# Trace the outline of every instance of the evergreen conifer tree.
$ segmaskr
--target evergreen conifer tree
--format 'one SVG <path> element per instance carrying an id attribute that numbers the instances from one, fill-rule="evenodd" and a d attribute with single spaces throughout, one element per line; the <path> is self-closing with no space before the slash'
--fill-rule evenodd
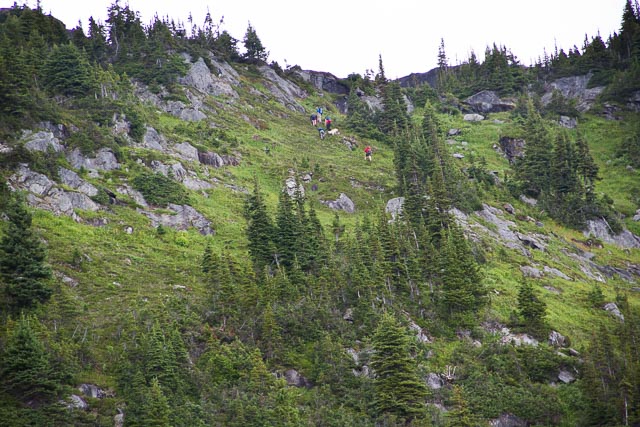
<path id="1" fill-rule="evenodd" d="M 393 414 L 408 420 L 421 417 L 425 412 L 425 406 L 426 388 L 423 381 L 418 377 L 416 363 L 410 356 L 411 345 L 409 336 L 393 315 L 386 312 L 382 317 L 375 331 L 372 341 L 375 352 L 372 357 L 372 366 L 375 372 L 373 405 L 378 415 Z"/>
<path id="2" fill-rule="evenodd" d="M 530 281 L 525 280 L 521 284 L 518 291 L 518 310 L 524 321 L 525 326 L 535 335 L 539 337 L 543 337 L 547 331 L 547 327 L 545 322 L 546 312 L 546 304 L 536 294 Z"/>
<path id="3" fill-rule="evenodd" d="M 56 381 L 47 350 L 38 336 L 34 324 L 38 321 L 33 317 L 22 314 L 9 334 L 0 359 L 0 384 L 3 390 L 21 401 L 48 399 L 53 397 L 58 390 L 59 386 Z"/>
<path id="4" fill-rule="evenodd" d="M 269 53 L 265 49 L 262 43 L 255 30 L 249 22 L 243 41 L 244 45 L 246 51 L 244 55 L 244 59 L 250 62 L 266 62 L 268 58 Z"/>
<path id="5" fill-rule="evenodd" d="M 39 303 L 44 303 L 50 298 L 52 291 L 46 280 L 51 277 L 50 268 L 45 264 L 46 254 L 41 242 L 32 229 L 32 217 L 21 200 L 17 196 L 11 198 L 6 207 L 5 213 L 8 219 L 3 237 L 0 241 L 0 283 L 3 287 L 10 307 L 17 310 L 24 308 L 29 308 Z"/>
<path id="6" fill-rule="evenodd" d="M 268 214 L 264 200 L 257 179 L 254 182 L 254 189 L 252 193 L 246 200 L 244 214 L 247 224 L 246 232 L 248 240 L 249 253 L 254 265 L 254 269 L 257 273 L 263 271 L 266 266 L 270 266 L 274 260 L 275 249 L 274 240 L 274 227 Z"/>

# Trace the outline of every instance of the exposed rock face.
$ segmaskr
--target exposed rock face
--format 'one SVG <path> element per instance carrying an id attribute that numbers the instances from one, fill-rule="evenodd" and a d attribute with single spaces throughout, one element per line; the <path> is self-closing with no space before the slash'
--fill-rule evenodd
<path id="1" fill-rule="evenodd" d="M 538 279 L 543 277 L 543 273 L 538 269 L 534 267 L 528 266 L 521 266 L 520 269 L 524 276 L 525 277 L 534 278 Z"/>
<path id="2" fill-rule="evenodd" d="M 570 117 L 566 116 L 560 116 L 558 123 L 563 127 L 570 129 L 572 129 L 576 128 L 577 124 L 577 119 L 575 118 Z"/>
<path id="3" fill-rule="evenodd" d="M 56 215 L 66 215 L 71 217 L 80 222 L 80 219 L 75 212 L 75 209 L 93 211 L 97 211 L 100 207 L 85 194 L 74 192 L 67 192 L 56 186 L 56 184 L 44 175 L 30 170 L 26 165 L 21 165 L 18 169 L 15 174 L 10 177 L 8 181 L 11 188 L 24 190 L 28 191 L 27 201 L 29 205 L 52 212 Z"/>
<path id="4" fill-rule="evenodd" d="M 587 237 L 593 236 L 607 243 L 614 244 L 624 248 L 640 248 L 640 237 L 635 235 L 626 229 L 619 234 L 615 235 L 612 234 L 609 226 L 604 220 L 600 219 L 601 220 L 595 220 L 587 221 L 587 229 L 582 233 Z"/>
<path id="5" fill-rule="evenodd" d="M 624 316 L 620 311 L 616 303 L 610 302 L 611 303 L 606 303 L 603 307 L 604 310 L 610 313 L 619 319 L 624 322 Z"/>
<path id="6" fill-rule="evenodd" d="M 558 375 L 558 379 L 562 382 L 566 384 L 568 384 L 574 381 L 575 381 L 575 376 L 570 372 L 566 370 L 561 370 Z"/>
<path id="7" fill-rule="evenodd" d="M 50 150 L 56 153 L 63 151 L 64 148 L 57 137 L 54 136 L 53 132 L 49 131 L 41 131 L 34 133 L 30 131 L 23 132 L 22 140 L 25 141 L 25 148 L 30 151 L 48 152 Z"/>
<path id="8" fill-rule="evenodd" d="M 473 113 L 471 114 L 466 114 L 463 116 L 463 120 L 465 121 L 476 122 L 484 120 L 485 117 L 482 115 Z"/>
<path id="9" fill-rule="evenodd" d="M 513 163 L 516 159 L 524 156 L 524 148 L 526 144 L 525 140 L 518 138 L 513 138 L 506 136 L 504 136 L 499 139 L 500 148 L 510 163 Z"/>
<path id="10" fill-rule="evenodd" d="M 545 106 L 551 101 L 554 90 L 558 90 L 565 98 L 577 100 L 577 108 L 580 112 L 584 112 L 590 109 L 597 97 L 604 89 L 604 87 L 586 88 L 592 74 L 590 73 L 586 75 L 561 78 L 550 83 L 545 88 L 545 93 L 541 100 Z"/>
<path id="11" fill-rule="evenodd" d="M 334 210 L 342 210 L 348 213 L 355 213 L 355 206 L 352 200 L 345 194 L 341 193 L 338 199 L 334 201 L 320 201 L 325 205 Z"/>
<path id="12" fill-rule="evenodd" d="M 556 331 L 551 331 L 549 335 L 549 344 L 556 348 L 565 347 L 567 343 L 567 341 L 565 337 L 561 334 Z"/>
<path id="13" fill-rule="evenodd" d="M 296 98 L 305 98 L 309 95 L 305 91 L 289 81 L 282 78 L 270 67 L 265 66 L 258 68 L 266 80 L 265 85 L 271 93 L 279 102 L 290 110 L 302 113 L 305 112 L 305 108 L 297 102 Z"/>
<path id="14" fill-rule="evenodd" d="M 192 207 L 187 205 L 180 205 L 170 204 L 166 207 L 176 214 L 159 214 L 150 211 L 140 210 L 138 211 L 150 218 L 154 227 L 161 225 L 173 228 L 177 230 L 186 230 L 191 227 L 195 227 L 203 235 L 207 235 L 214 234 L 210 221 Z"/>
<path id="15" fill-rule="evenodd" d="M 526 427 L 530 424 L 524 420 L 512 414 L 502 414 L 499 418 L 489 421 L 489 425 L 492 427 Z"/>
<path id="16" fill-rule="evenodd" d="M 407 76 L 399 78 L 398 81 L 402 87 L 417 87 L 427 82 L 433 88 L 437 87 L 439 68 L 434 68 L 425 73 L 413 73 Z"/>
<path id="17" fill-rule="evenodd" d="M 82 384 L 77 388 L 82 394 L 88 397 L 101 399 L 109 396 L 109 393 L 105 392 L 104 390 L 93 384 Z"/>
<path id="18" fill-rule="evenodd" d="M 98 193 L 98 189 L 91 184 L 80 178 L 78 174 L 70 170 L 63 168 L 59 168 L 58 174 L 60 179 L 60 182 L 90 197 L 96 196 Z"/>
<path id="19" fill-rule="evenodd" d="M 139 191 L 132 188 L 126 184 L 117 188 L 118 193 L 128 196 L 132 199 L 139 205 L 145 208 L 149 207 L 143 195 Z"/>
<path id="20" fill-rule="evenodd" d="M 442 388 L 444 386 L 444 382 L 440 376 L 436 373 L 429 373 L 427 376 L 426 380 L 426 384 L 430 389 L 435 390 Z"/>
<path id="21" fill-rule="evenodd" d="M 392 220 L 395 220 L 402 212 L 403 206 L 405 199 L 404 197 L 398 197 L 389 200 L 386 205 L 385 211 L 391 214 Z"/>
<path id="22" fill-rule="evenodd" d="M 640 112 L 640 91 L 636 91 L 629 99 L 628 104 L 627 102 L 627 107 L 633 111 L 638 112 Z"/>
<path id="23" fill-rule="evenodd" d="M 305 194 L 305 190 L 302 184 L 297 185 L 295 177 L 289 176 L 285 182 L 285 186 L 284 191 L 286 191 L 290 198 L 291 197 L 295 197 L 298 193 L 302 196 L 306 195 Z"/>
<path id="24" fill-rule="evenodd" d="M 173 148 L 177 155 L 179 157 L 184 160 L 191 161 L 199 161 L 198 150 L 187 142 L 183 142 L 183 143 L 175 145 Z"/>
<path id="25" fill-rule="evenodd" d="M 211 61 L 217 68 L 218 73 L 214 75 L 204 62 L 203 58 L 199 58 L 196 62 L 192 64 L 186 76 L 180 79 L 180 83 L 187 85 L 201 92 L 215 96 L 226 96 L 236 100 L 239 96 L 232 86 L 238 84 L 237 73 L 227 63 L 224 67 L 221 62 Z"/>
<path id="26" fill-rule="evenodd" d="M 79 149 L 75 149 L 67 155 L 67 159 L 74 169 L 78 169 L 82 168 L 95 171 L 98 170 L 108 171 L 112 170 L 119 169 L 120 165 L 111 149 L 103 148 L 95 153 L 97 157 L 89 158 L 82 155 Z"/>
<path id="27" fill-rule="evenodd" d="M 308 70 L 299 70 L 295 73 L 305 81 L 311 83 L 314 87 L 320 91 L 324 91 L 341 95 L 345 95 L 349 93 L 348 87 L 344 84 L 334 75 L 326 72 L 320 72 Z"/>
<path id="28" fill-rule="evenodd" d="M 199 152 L 198 156 L 200 163 L 217 168 L 225 166 L 236 166 L 240 164 L 240 161 L 236 157 L 229 155 L 220 155 L 214 152 L 204 152 L 206 153 Z"/>
<path id="29" fill-rule="evenodd" d="M 516 105 L 512 100 L 501 100 L 496 93 L 488 90 L 484 90 L 467 98 L 463 101 L 469 106 L 470 111 L 480 114 L 485 114 L 495 112 L 509 111 L 514 109 Z"/>
<path id="30" fill-rule="evenodd" d="M 165 138 L 160 134 L 152 127 L 147 127 L 142 142 L 143 147 L 164 152 L 166 149 L 167 143 Z"/>
<path id="31" fill-rule="evenodd" d="M 285 379 L 288 385 L 298 387 L 302 387 L 309 388 L 313 385 L 308 379 L 301 375 L 297 370 L 293 369 L 287 369 L 284 374 Z"/>

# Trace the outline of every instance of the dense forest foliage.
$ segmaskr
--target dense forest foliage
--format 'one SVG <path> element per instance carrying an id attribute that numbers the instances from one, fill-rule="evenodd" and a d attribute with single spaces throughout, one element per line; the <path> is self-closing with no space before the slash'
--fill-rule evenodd
<path id="1" fill-rule="evenodd" d="M 300 180 L 297 171 L 312 171 L 314 182 L 331 182 L 332 189 L 355 187 L 348 159 L 334 147 L 304 146 L 311 159 L 294 145 L 309 128 L 291 118 L 292 112 L 268 99 L 259 68 L 268 65 L 282 77 L 314 93 L 318 92 L 295 73 L 300 68 L 267 64 L 268 52 L 250 23 L 243 40 L 234 39 L 209 13 L 202 26 L 189 21 L 190 29 L 157 16 L 146 26 L 135 11 L 115 0 L 104 23 L 89 18 L 89 28 L 66 29 L 59 20 L 23 5 L 0 11 L 0 208 L 3 217 L 0 235 L 0 425 L 23 426 L 322 426 L 486 426 L 492 420 L 514 417 L 520 425 L 640 425 L 640 305 L 636 287 L 617 278 L 605 283 L 587 277 L 574 265 L 577 279 L 560 282 L 580 299 L 555 301 L 548 288 L 519 270 L 526 256 L 473 237 L 473 229 L 459 220 L 488 204 L 516 203 L 521 196 L 537 200 L 536 208 L 522 207 L 522 230 L 538 232 L 541 217 L 555 240 L 583 243 L 580 232 L 590 220 L 603 219 L 615 233 L 629 223 L 598 185 L 604 180 L 599 153 L 592 152 L 596 131 L 589 127 L 568 130 L 556 124 L 559 115 L 602 124 L 559 93 L 543 106 L 544 83 L 563 77 L 589 74 L 589 86 L 606 86 L 597 102 L 621 105 L 640 90 L 640 7 L 629 0 L 624 7 L 620 31 L 604 41 L 599 35 L 570 50 L 548 54 L 532 67 L 524 67 L 506 46 L 488 46 L 482 62 L 473 53 L 464 64 L 449 65 L 443 40 L 438 53 L 438 84 L 406 88 L 386 78 L 381 56 L 377 73 L 351 75 L 341 83 L 349 88 L 344 115 L 328 101 L 334 94 L 309 95 L 308 110 L 325 102 L 343 132 L 376 145 L 375 161 L 362 176 L 360 187 L 387 187 L 356 215 L 331 212 Z M 91 199 L 106 211 L 113 228 L 92 226 L 30 208 L 28 196 L 10 187 L 10 176 L 23 165 L 55 181 L 61 168 L 73 169 L 62 152 L 27 150 L 21 136 L 44 123 L 60 124 L 69 129 L 63 145 L 88 155 L 107 147 L 124 167 L 96 178 L 82 167 L 76 172 L 99 188 Z M 502 160 L 468 156 L 463 167 L 451 154 L 448 129 L 462 122 L 463 99 L 484 89 L 514 99 L 515 109 L 500 115 L 510 136 L 526 139 L 524 155 L 505 167 L 499 180 L 493 170 Z M 245 156 L 241 167 L 214 177 L 249 184 L 246 193 L 190 191 L 171 174 L 156 173 L 148 166 L 162 157 L 140 146 L 151 123 L 177 142 L 190 141 L 200 153 L 216 150 Z M 217 125 L 179 120 L 140 100 L 142 90 L 169 102 L 192 102 L 181 80 L 200 57 L 215 74 L 214 60 L 228 62 L 241 75 L 238 89 L 249 105 L 231 111 L 230 102 L 204 100 Z M 132 201 L 114 202 L 117 185 L 127 183 L 162 213 L 172 205 L 188 205 L 220 212 L 218 236 L 206 236 L 141 221 L 141 206 Z M 625 112 L 620 141 L 610 153 L 612 163 L 640 168 L 640 127 L 637 113 Z M 602 249 L 598 256 L 640 272 L 638 249 Z M 404 197 L 402 212 L 392 219 L 381 198 Z M 537 345 L 506 344 L 499 332 L 506 328 Z M 564 256 L 563 249 L 553 248 L 530 257 L 535 265 L 550 263 L 552 253 Z M 78 385 L 97 384 L 101 392 L 80 399 Z M 624 322 L 603 312 L 603 305 L 614 300 Z M 567 345 L 557 346 L 548 338 L 565 326 Z M 293 191 L 281 190 L 290 169 L 296 169 Z M 126 135 L 111 130 L 122 117 L 128 124 Z M 376 96 L 383 108 L 372 110 L 363 97 Z M 137 230 L 131 237 L 119 230 L 133 222 Z M 625 195 L 638 209 L 640 194 Z M 77 407 L 75 398 L 88 402 L 89 409 Z M 68 285 L 76 275 L 84 285 Z"/>

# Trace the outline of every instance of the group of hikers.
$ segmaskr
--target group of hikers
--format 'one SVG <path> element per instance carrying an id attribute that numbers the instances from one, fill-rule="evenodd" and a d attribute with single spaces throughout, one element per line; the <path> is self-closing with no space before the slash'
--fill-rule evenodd
<path id="1" fill-rule="evenodd" d="M 319 123 L 322 124 L 322 117 L 324 112 L 322 107 L 317 107 L 316 111 L 310 115 L 311 125 L 318 128 L 320 139 L 323 140 L 327 132 L 331 131 L 332 120 L 329 116 L 325 116 L 324 121 L 324 125 L 326 128 L 326 132 L 323 127 L 317 127 Z M 372 158 L 372 149 L 370 145 L 367 145 L 364 149 L 365 156 L 365 160 L 371 162 Z"/>

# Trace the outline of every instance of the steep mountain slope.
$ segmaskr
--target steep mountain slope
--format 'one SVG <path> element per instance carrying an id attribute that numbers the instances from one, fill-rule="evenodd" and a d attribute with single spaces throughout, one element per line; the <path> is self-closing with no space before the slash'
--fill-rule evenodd
<path id="1" fill-rule="evenodd" d="M 517 139 L 518 121 L 508 111 L 465 117 L 457 108 L 473 110 L 471 99 L 454 106 L 444 97 L 433 101 L 442 108 L 437 117 L 443 168 L 450 164 L 463 176 L 459 189 L 475 198 L 438 215 L 444 224 L 440 248 L 420 238 L 421 228 L 411 229 L 410 196 L 400 199 L 398 144 L 381 133 L 356 132 L 347 127 L 346 94 L 325 91 L 301 72 L 250 61 L 228 61 L 208 51 L 198 56 L 185 50 L 178 57 L 183 70 L 171 84 L 131 79 L 106 67 L 89 97 L 79 93 L 51 96 L 31 91 L 43 109 L 27 111 L 17 127 L 5 126 L 0 147 L 3 175 L 12 193 L 23 195 L 33 217 L 33 231 L 42 239 L 54 277 L 45 283 L 53 290 L 49 301 L 18 308 L 9 293 L 10 275 L 3 275 L 2 387 L 0 417 L 11 425 L 430 425 L 610 425 L 623 418 L 637 423 L 639 374 L 632 342 L 638 337 L 640 244 L 637 214 L 640 176 L 615 153 L 640 117 L 637 112 L 617 108 L 614 121 L 600 114 L 613 108 L 593 102 L 568 134 L 584 136 L 601 174 L 595 192 L 607 194 L 627 231 L 613 235 L 605 218 L 588 223 L 592 234 L 562 226 L 530 198 L 512 194 L 513 172 L 502 137 Z M 448 283 L 465 284 L 480 285 L 478 308 L 457 318 L 442 308 Z M 264 213 L 264 227 L 279 230 L 264 265 L 256 254 L 261 237 L 251 233 Z M 308 117 L 321 105 L 340 133 L 322 139 Z M 431 112 L 425 101 L 411 105 L 411 121 L 420 128 Z M 3 237 L 12 236 L 10 194 L 3 191 Z M 373 145 L 373 161 L 366 161 L 362 149 Z M 630 402 L 631 413 L 624 418 L 619 405 Z M 27 367 L 12 362 L 25 357 Z M 432 201 L 435 191 L 420 198 Z M 466 238 L 456 235 L 458 223 Z M 24 349 L 23 342 L 41 343 Z M 599 396 L 598 382 L 607 386 Z"/>

